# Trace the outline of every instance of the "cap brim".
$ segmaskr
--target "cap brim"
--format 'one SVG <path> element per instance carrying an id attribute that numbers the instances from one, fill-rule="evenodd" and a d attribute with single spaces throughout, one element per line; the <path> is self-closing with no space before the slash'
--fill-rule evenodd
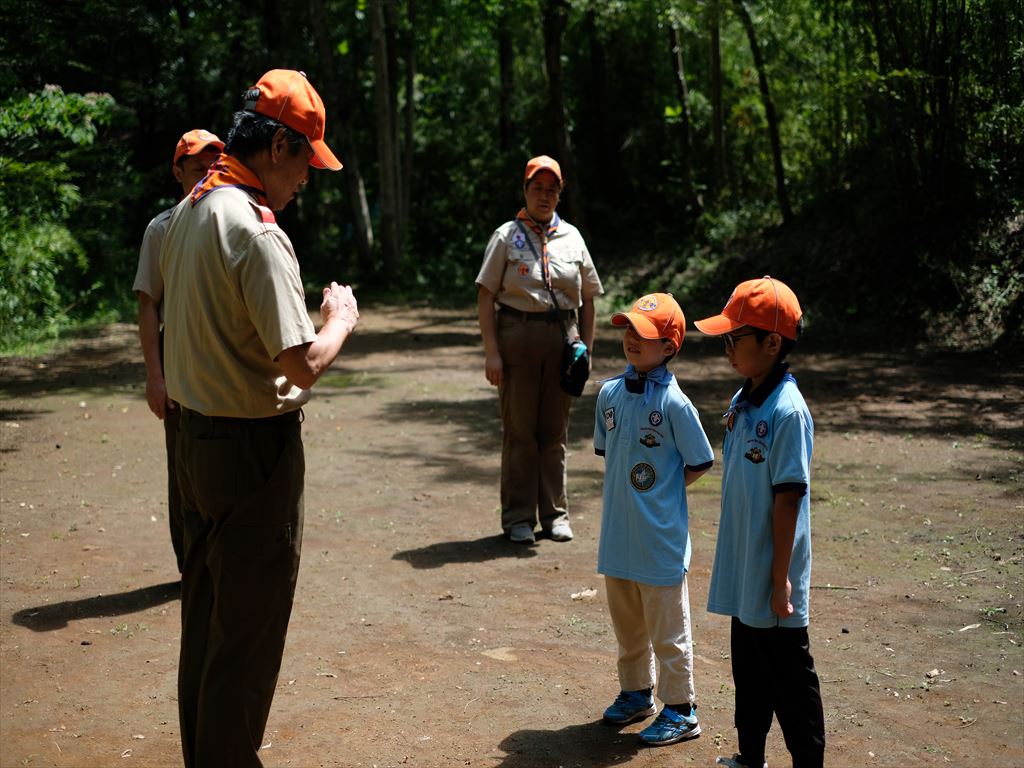
<path id="1" fill-rule="evenodd" d="M 309 165 L 315 168 L 336 171 L 342 169 L 343 165 L 326 144 L 323 140 L 309 140 L 310 145 L 313 150 L 314 154 L 310 160 Z"/>
<path id="2" fill-rule="evenodd" d="M 660 339 L 661 335 L 658 329 L 652 321 L 643 314 L 631 312 L 624 313 L 616 313 L 612 316 L 611 321 L 613 325 L 620 326 L 631 325 L 636 333 L 642 338 L 649 339 Z"/>
<path id="3" fill-rule="evenodd" d="M 707 335 L 717 336 L 729 333 L 742 327 L 744 327 L 745 323 L 737 322 L 721 314 L 703 320 L 695 321 L 694 324 L 699 331 Z"/>

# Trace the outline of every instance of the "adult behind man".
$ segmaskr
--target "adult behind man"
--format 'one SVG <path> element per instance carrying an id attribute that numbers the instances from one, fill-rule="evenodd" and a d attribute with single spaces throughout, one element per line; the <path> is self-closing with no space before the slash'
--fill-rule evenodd
<path id="1" fill-rule="evenodd" d="M 174 445 L 178 426 L 178 411 L 173 401 L 168 398 L 163 369 L 163 282 L 159 262 L 160 250 L 174 206 L 155 216 L 147 226 L 140 249 L 138 268 L 133 287 L 138 299 L 138 320 L 140 341 L 146 370 L 146 398 L 150 409 L 164 424 L 166 454 L 169 528 L 178 571 L 182 571 L 184 557 L 183 528 L 180 495 L 176 478 Z M 194 129 L 183 134 L 176 146 L 172 163 L 172 173 L 181 187 L 181 199 L 206 175 L 210 166 L 224 148 L 224 144 L 215 134 L 203 129 Z"/>
<path id="2" fill-rule="evenodd" d="M 298 262 L 288 236 L 276 225 L 273 212 L 284 208 L 308 179 L 308 166 L 340 170 L 341 164 L 324 142 L 325 111 L 322 100 L 300 71 L 270 70 L 246 93 L 244 109 L 236 114 L 223 156 L 173 214 L 161 256 L 166 292 L 168 394 L 181 405 L 177 465 L 183 505 L 186 550 L 182 584 L 182 634 L 178 684 L 180 729 L 186 768 L 262 765 L 258 756 L 281 662 L 297 576 L 301 544 L 304 470 L 300 408 L 309 398 L 309 388 L 328 369 L 358 322 L 357 304 L 350 288 L 333 282 L 323 292 L 321 331 L 316 333 L 307 313 Z"/>

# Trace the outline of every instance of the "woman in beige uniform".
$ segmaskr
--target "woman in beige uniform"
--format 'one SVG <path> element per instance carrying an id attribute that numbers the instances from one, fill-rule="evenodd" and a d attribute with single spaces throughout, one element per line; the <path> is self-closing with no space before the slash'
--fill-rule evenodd
<path id="1" fill-rule="evenodd" d="M 591 349 L 595 320 L 594 297 L 604 291 L 582 236 L 576 228 L 558 217 L 556 208 L 564 181 L 557 161 L 542 155 L 528 161 L 524 179 L 525 208 L 493 233 L 477 278 L 479 322 L 485 350 L 485 376 L 499 391 L 503 433 L 501 479 L 501 526 L 514 543 L 533 544 L 538 522 L 543 534 L 559 542 L 573 539 L 567 510 L 565 454 L 570 398 L 559 386 L 559 373 L 565 337 L 580 338 Z"/>

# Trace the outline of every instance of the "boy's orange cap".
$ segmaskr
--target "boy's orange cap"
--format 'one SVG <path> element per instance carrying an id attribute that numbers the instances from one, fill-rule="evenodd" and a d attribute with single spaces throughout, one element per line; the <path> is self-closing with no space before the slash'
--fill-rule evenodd
<path id="1" fill-rule="evenodd" d="M 611 318 L 612 325 L 621 326 L 630 324 L 639 336 L 646 339 L 658 339 L 665 338 L 673 343 L 678 352 L 685 336 L 685 317 L 681 308 L 672 295 L 665 293 L 646 294 L 635 302 L 631 311 L 616 313 Z"/>
<path id="2" fill-rule="evenodd" d="M 182 135 L 175 149 L 172 165 L 176 165 L 183 156 L 189 156 L 199 154 L 209 146 L 214 146 L 219 151 L 223 151 L 225 145 L 216 135 L 204 129 L 193 129 Z"/>
<path id="3" fill-rule="evenodd" d="M 542 155 L 531 158 L 528 162 L 526 166 L 524 178 L 524 184 L 532 179 L 540 170 L 547 170 L 553 173 L 557 177 L 559 184 L 563 183 L 562 175 L 559 163 L 548 155 Z"/>
<path id="4" fill-rule="evenodd" d="M 706 335 L 721 335 L 745 326 L 778 333 L 787 339 L 796 340 L 798 335 L 797 329 L 802 313 L 797 297 L 790 288 L 780 281 L 767 276 L 739 283 L 720 314 L 694 323 L 697 329 Z"/>
<path id="5" fill-rule="evenodd" d="M 325 130 L 325 108 L 321 97 L 309 82 L 304 72 L 293 70 L 275 69 L 267 72 L 245 94 L 245 109 L 268 116 L 305 136 L 313 149 L 314 155 L 309 164 L 317 168 L 324 168 L 336 171 L 342 169 L 342 164 L 326 144 L 324 140 Z"/>

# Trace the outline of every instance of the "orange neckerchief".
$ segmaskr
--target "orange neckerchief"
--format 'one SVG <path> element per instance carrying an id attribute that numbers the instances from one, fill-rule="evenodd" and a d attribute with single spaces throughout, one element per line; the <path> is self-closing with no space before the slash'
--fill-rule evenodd
<path id="1" fill-rule="evenodd" d="M 560 222 L 557 212 L 553 214 L 552 219 L 546 230 L 530 216 L 524 207 L 520 209 L 516 216 L 517 221 L 522 222 L 532 230 L 538 237 L 542 245 L 541 257 L 542 275 L 546 288 L 551 289 L 549 258 L 547 245 L 550 238 L 556 231 Z"/>
<path id="2" fill-rule="evenodd" d="M 262 183 L 254 173 L 237 159 L 227 154 L 221 154 L 209 169 L 206 175 L 193 189 L 190 195 L 190 202 L 193 207 L 205 196 L 216 189 L 226 187 L 235 187 L 240 188 L 256 197 L 258 203 L 264 206 L 268 204 Z"/>

